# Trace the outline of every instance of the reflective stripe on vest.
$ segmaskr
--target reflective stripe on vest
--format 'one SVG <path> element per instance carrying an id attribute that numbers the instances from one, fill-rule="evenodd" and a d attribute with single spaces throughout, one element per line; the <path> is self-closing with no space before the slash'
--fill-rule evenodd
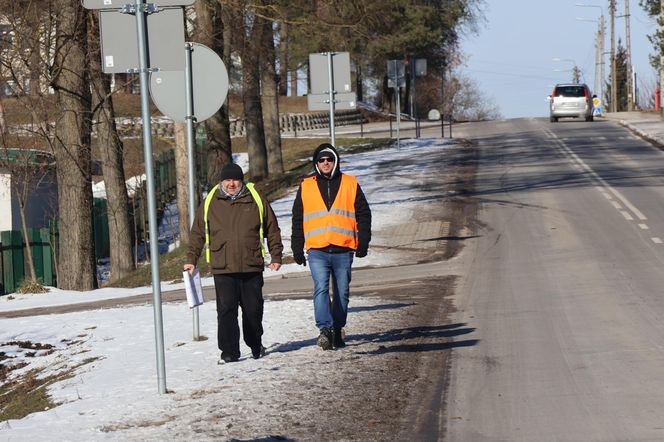
<path id="1" fill-rule="evenodd" d="M 355 203 L 357 192 L 357 178 L 342 173 L 339 190 L 331 207 L 328 211 L 319 189 L 316 176 L 303 179 L 301 195 L 303 204 L 303 224 L 306 249 L 317 248 L 322 248 L 332 245 L 357 249 L 358 242 L 357 235 L 358 230 L 355 215 Z"/>
<path id="2" fill-rule="evenodd" d="M 206 261 L 210 264 L 210 235 L 208 221 L 208 211 L 215 192 L 219 189 L 219 184 L 216 184 L 210 191 L 206 197 L 204 203 L 204 214 L 205 236 L 205 245 L 204 245 Z M 255 188 L 254 183 L 249 182 L 245 184 L 246 187 L 250 192 L 259 210 L 259 215 L 260 223 L 259 236 L 262 256 L 265 257 L 265 251 L 263 227 L 264 211 L 262 200 Z"/>

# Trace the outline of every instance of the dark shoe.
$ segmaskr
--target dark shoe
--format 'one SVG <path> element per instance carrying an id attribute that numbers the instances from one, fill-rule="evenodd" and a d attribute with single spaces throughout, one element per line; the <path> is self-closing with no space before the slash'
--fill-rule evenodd
<path id="1" fill-rule="evenodd" d="M 259 359 L 265 355 L 265 351 L 266 351 L 265 347 L 261 345 L 262 346 L 252 348 L 252 355 L 254 359 Z"/>
<path id="2" fill-rule="evenodd" d="M 222 351 L 221 358 L 219 359 L 221 359 L 220 363 L 227 363 L 236 362 L 240 359 L 239 358 L 238 356 L 231 355 L 227 353 L 223 353 Z"/>
<path id="3" fill-rule="evenodd" d="M 324 350 L 328 350 L 332 349 L 333 337 L 332 331 L 329 327 L 325 327 L 321 329 L 320 334 L 317 341 L 317 345 Z"/>
<path id="4" fill-rule="evenodd" d="M 342 348 L 346 345 L 343 339 L 344 337 L 343 329 L 341 328 L 334 328 L 333 341 L 333 347 L 336 348 Z"/>

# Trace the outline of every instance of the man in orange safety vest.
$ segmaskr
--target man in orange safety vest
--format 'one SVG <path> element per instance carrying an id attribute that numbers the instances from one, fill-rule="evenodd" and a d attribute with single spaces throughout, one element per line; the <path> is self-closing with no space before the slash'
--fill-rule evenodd
<path id="1" fill-rule="evenodd" d="M 338 151 L 331 144 L 323 143 L 315 151 L 313 157 L 314 173 L 303 179 L 293 204 L 291 246 L 295 263 L 305 266 L 308 259 L 314 286 L 313 296 L 315 321 L 320 333 L 316 344 L 324 350 L 345 347 L 343 329 L 346 324 L 353 257 L 366 257 L 371 236 L 371 209 L 355 177 L 340 172 Z M 332 276 L 333 298 L 330 304 L 329 286 L 330 276 Z"/>

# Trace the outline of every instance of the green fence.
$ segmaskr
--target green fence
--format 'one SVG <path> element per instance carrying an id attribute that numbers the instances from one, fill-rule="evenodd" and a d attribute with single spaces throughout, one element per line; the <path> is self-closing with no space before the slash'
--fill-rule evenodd
<path id="1" fill-rule="evenodd" d="M 2 277 L 0 283 L 0 295 L 14 292 L 28 273 L 23 237 L 20 231 L 5 231 L 0 233 L 0 264 Z M 51 232 L 46 228 L 40 229 L 27 229 L 35 267 L 36 276 L 44 285 L 56 286 L 56 274 L 51 245 L 52 241 Z"/>
<path id="2" fill-rule="evenodd" d="M 6 231 L 0 233 L 0 295 L 14 292 L 28 273 L 25 261 L 22 235 L 20 231 Z M 57 238 L 57 226 L 52 229 L 29 229 L 30 241 L 34 257 L 36 274 L 44 285 L 56 286 L 56 273 L 51 244 L 56 242 L 52 240 L 54 234 Z M 155 188 L 158 216 L 159 218 L 163 212 L 164 207 L 176 197 L 176 172 L 174 150 L 162 153 L 155 160 Z M 95 253 L 97 259 L 110 256 L 110 243 L 106 200 L 95 198 L 93 206 Z M 130 201 L 130 214 L 134 221 L 133 243 L 146 240 L 147 224 L 145 187 L 138 190 Z M 199 186 L 205 185 L 207 179 L 207 158 L 205 146 L 206 137 L 204 125 L 199 125 L 196 131 L 195 159 Z"/>
<path id="3" fill-rule="evenodd" d="M 110 256 L 110 245 L 109 230 L 107 210 L 107 200 L 102 198 L 94 198 L 93 203 L 93 230 L 95 245 L 95 255 L 97 258 L 101 258 Z"/>

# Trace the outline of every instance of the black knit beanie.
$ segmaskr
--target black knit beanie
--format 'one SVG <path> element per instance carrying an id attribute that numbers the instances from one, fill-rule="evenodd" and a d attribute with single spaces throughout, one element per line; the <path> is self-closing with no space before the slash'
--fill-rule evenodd
<path id="1" fill-rule="evenodd" d="M 220 181 L 229 179 L 238 180 L 242 181 L 244 179 L 244 175 L 241 167 L 234 163 L 228 163 L 222 168 L 221 172 Z"/>

